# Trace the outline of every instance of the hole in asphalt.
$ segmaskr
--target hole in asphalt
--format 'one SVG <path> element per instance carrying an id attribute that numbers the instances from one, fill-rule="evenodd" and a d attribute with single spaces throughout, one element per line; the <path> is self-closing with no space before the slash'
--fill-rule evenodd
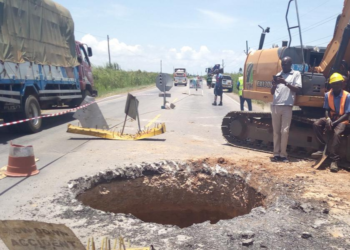
<path id="1" fill-rule="evenodd" d="M 245 182 L 243 178 L 235 175 L 228 176 L 224 176 L 201 173 L 174 172 L 176 173 L 151 174 L 133 179 L 118 179 L 112 180 L 108 183 L 101 183 L 79 195 L 76 198 L 84 204 L 93 208 L 107 212 L 131 214 L 145 222 L 151 222 L 160 224 L 175 225 L 182 228 L 207 221 L 214 224 L 221 220 L 230 219 L 242 215 L 247 214 L 254 208 L 263 204 L 264 197 Z"/>

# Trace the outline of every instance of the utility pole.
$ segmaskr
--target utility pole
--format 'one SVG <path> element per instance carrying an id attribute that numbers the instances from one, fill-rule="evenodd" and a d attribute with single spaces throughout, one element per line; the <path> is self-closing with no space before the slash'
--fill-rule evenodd
<path id="1" fill-rule="evenodd" d="M 160 60 L 160 73 L 162 73 L 162 60 Z"/>
<path id="2" fill-rule="evenodd" d="M 109 35 L 107 35 L 108 49 L 109 61 L 109 65 L 111 68 L 111 61 L 110 48 L 109 39 Z"/>
<path id="3" fill-rule="evenodd" d="M 248 48 L 248 41 L 246 41 L 246 50 L 243 52 L 247 55 L 248 55 L 250 48 Z"/>
<path id="4" fill-rule="evenodd" d="M 225 72 L 224 69 L 224 59 L 222 59 L 222 64 L 223 72 Z"/>

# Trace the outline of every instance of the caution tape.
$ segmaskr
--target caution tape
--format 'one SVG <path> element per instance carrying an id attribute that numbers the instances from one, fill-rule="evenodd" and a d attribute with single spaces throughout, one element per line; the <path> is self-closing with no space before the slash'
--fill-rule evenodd
<path id="1" fill-rule="evenodd" d="M 33 120 L 40 119 L 44 118 L 57 116 L 61 115 L 78 110 L 86 107 L 95 103 L 97 103 L 113 97 L 115 97 L 116 96 L 112 96 L 110 97 L 109 97 L 96 101 L 86 104 L 79 106 L 79 107 L 66 110 L 65 111 L 52 114 L 44 115 L 30 118 L 16 121 L 0 124 L 0 128 L 3 127 L 9 126 L 26 122 Z"/>
<path id="2" fill-rule="evenodd" d="M 0 127 L 3 127 L 18 124 L 26 122 L 33 120 L 40 119 L 44 118 L 57 116 L 61 115 L 74 111 L 84 108 L 94 103 L 96 103 L 96 101 L 88 104 L 83 105 L 76 108 L 65 110 L 65 111 L 52 114 L 44 115 L 30 118 L 16 121 L 0 124 Z"/>

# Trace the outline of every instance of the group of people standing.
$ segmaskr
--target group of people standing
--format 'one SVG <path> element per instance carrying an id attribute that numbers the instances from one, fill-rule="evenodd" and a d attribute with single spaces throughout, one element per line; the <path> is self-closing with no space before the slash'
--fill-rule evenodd
<path id="1" fill-rule="evenodd" d="M 329 79 L 329 83 L 331 90 L 325 94 L 323 109 L 325 109 L 325 117 L 316 121 L 313 126 L 316 136 L 320 143 L 320 150 L 311 155 L 316 158 L 322 156 L 325 145 L 328 144 L 329 154 L 332 161 L 330 169 L 333 173 L 339 171 L 338 163 L 340 159 L 339 153 L 340 141 L 341 136 L 349 122 L 350 114 L 350 94 L 344 90 L 344 82 L 348 79 L 339 73 L 333 73 Z M 272 161 L 289 162 L 287 156 L 287 148 L 289 132 L 292 116 L 292 108 L 294 104 L 296 94 L 302 89 L 301 73 L 292 69 L 292 61 L 290 57 L 284 57 L 281 64 L 283 70 L 273 77 L 271 92 L 273 96 L 273 100 L 271 108 L 273 131 L 274 151 Z M 328 139 L 326 143 L 323 137 L 324 131 L 327 135 Z"/>
<path id="2" fill-rule="evenodd" d="M 214 89 L 214 101 L 212 105 L 216 106 L 217 104 L 217 98 L 220 97 L 220 103 L 217 105 L 221 106 L 223 105 L 222 101 L 223 89 L 222 84 L 223 74 L 219 73 L 219 70 L 217 69 L 213 71 L 216 76 L 216 83 Z M 243 96 L 243 76 L 240 76 L 238 79 L 236 86 L 240 99 L 240 107 L 241 111 L 244 111 L 244 104 L 245 100 L 247 102 L 249 111 L 252 111 L 252 104 L 251 99 L 245 98 Z M 210 81 L 210 86 L 211 84 L 211 79 Z"/>

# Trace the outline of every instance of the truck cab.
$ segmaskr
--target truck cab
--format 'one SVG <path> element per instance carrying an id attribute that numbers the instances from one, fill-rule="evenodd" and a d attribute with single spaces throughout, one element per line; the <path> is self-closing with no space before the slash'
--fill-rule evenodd
<path id="1" fill-rule="evenodd" d="M 187 86 L 187 78 L 186 69 L 184 68 L 175 68 L 174 71 L 174 84 L 175 86 L 182 85 Z"/>
<path id="2" fill-rule="evenodd" d="M 80 87 L 83 91 L 85 95 L 97 96 L 97 92 L 98 91 L 93 88 L 94 84 L 92 72 L 92 66 L 90 61 L 90 57 L 94 56 L 93 55 L 91 47 L 89 47 L 85 44 L 76 41 L 76 49 L 78 61 L 80 64 L 78 67 L 79 77 Z"/>

